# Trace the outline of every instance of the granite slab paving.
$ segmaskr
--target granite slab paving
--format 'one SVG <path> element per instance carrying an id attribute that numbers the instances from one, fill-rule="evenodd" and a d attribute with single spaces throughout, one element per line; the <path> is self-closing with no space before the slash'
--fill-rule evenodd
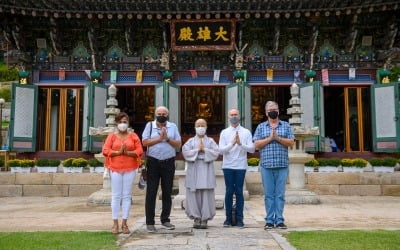
<path id="1" fill-rule="evenodd" d="M 270 232 L 263 229 L 264 223 L 257 220 L 248 204 L 246 204 L 244 214 L 245 228 L 232 227 L 224 228 L 223 223 L 225 219 L 225 210 L 219 208 L 214 219 L 208 222 L 208 229 L 194 229 L 192 220 L 187 217 L 183 209 L 176 209 L 172 210 L 170 219 L 172 224 L 176 226 L 176 230 L 170 230 L 162 229 L 160 223 L 156 223 L 157 233 L 148 233 L 146 230 L 145 219 L 144 217 L 138 220 L 129 236 L 121 236 L 119 241 L 123 249 L 128 250 L 142 249 L 146 250 L 157 249 L 182 250 L 223 250 L 230 249 L 234 250 L 239 249 L 253 250 L 266 249 L 284 249 L 291 248 L 289 244 L 283 239 L 274 237 Z M 160 215 L 160 209 L 158 208 L 156 214 L 156 222 Z M 280 243 L 276 240 L 285 241 Z"/>

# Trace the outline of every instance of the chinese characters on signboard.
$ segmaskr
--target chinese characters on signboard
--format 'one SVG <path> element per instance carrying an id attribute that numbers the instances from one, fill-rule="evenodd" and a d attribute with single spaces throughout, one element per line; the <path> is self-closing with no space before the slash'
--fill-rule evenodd
<path id="1" fill-rule="evenodd" d="M 173 20 L 171 24 L 171 31 L 172 49 L 175 50 L 234 50 L 235 32 L 235 21 L 228 19 L 219 19 L 217 20 Z"/>

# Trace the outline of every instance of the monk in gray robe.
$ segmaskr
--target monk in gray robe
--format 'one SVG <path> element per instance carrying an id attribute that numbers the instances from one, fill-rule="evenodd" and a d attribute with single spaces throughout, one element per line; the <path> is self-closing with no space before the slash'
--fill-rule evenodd
<path id="1" fill-rule="evenodd" d="M 192 137 L 183 145 L 182 152 L 187 163 L 186 184 L 186 203 L 185 210 L 188 217 L 194 220 L 194 228 L 206 229 L 208 220 L 210 220 L 216 215 L 215 204 L 215 194 L 214 190 L 216 186 L 216 181 L 213 162 L 218 158 L 219 153 L 218 146 L 212 138 L 206 136 L 207 122 L 203 119 L 198 119 L 195 123 L 196 136 Z"/>

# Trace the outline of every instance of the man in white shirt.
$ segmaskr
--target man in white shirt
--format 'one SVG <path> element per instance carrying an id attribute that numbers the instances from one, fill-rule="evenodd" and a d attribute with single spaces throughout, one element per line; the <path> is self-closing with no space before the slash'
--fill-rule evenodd
<path id="1" fill-rule="evenodd" d="M 252 139 L 252 135 L 250 131 L 240 125 L 240 115 L 238 109 L 231 109 L 228 113 L 228 117 L 230 124 L 230 126 L 221 132 L 219 142 L 219 149 L 223 156 L 222 166 L 226 188 L 225 199 L 226 220 L 223 225 L 226 227 L 232 226 L 232 220 L 236 220 L 236 225 L 240 228 L 244 228 L 243 217 L 244 200 L 243 191 L 243 187 L 247 166 L 248 168 L 247 159 L 247 153 L 253 153 L 255 149 Z M 236 211 L 235 218 L 232 218 L 233 194 L 235 194 L 236 200 Z"/>

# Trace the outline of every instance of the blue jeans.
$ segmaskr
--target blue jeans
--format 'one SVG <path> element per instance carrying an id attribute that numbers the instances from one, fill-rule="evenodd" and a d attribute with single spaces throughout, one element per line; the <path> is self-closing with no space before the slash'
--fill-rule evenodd
<path id="1" fill-rule="evenodd" d="M 283 213 L 285 201 L 285 194 L 286 184 L 288 173 L 288 167 L 276 168 L 265 168 L 261 167 L 261 172 L 265 198 L 264 199 L 265 205 L 266 215 L 265 219 L 266 223 L 279 224 L 284 222 Z"/>
<path id="2" fill-rule="evenodd" d="M 225 200 L 225 206 L 226 216 L 228 220 L 232 219 L 233 194 L 235 194 L 236 200 L 236 219 L 243 220 L 244 197 L 243 194 L 243 187 L 246 170 L 223 169 L 225 183 L 226 187 Z"/>

